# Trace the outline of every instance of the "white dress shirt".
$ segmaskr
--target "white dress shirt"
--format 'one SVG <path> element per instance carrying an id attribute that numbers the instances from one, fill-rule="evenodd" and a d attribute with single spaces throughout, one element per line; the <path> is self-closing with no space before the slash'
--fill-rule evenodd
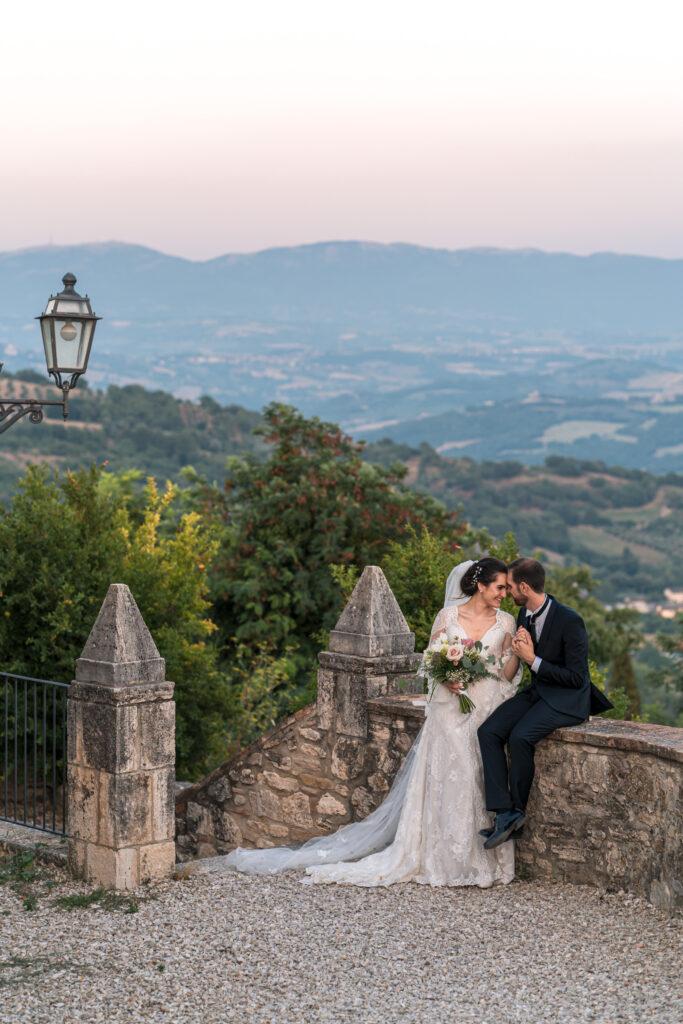
<path id="1" fill-rule="evenodd" d="M 536 644 L 540 638 L 552 601 L 553 600 L 544 595 L 545 607 L 541 612 L 534 620 L 534 626 L 536 637 Z M 531 664 L 530 669 L 533 673 L 538 673 L 542 660 L 540 657 L 536 656 Z M 527 608 L 527 626 L 528 624 L 528 618 L 533 617 L 534 613 L 529 613 Z M 543 603 L 538 607 L 542 607 Z"/>

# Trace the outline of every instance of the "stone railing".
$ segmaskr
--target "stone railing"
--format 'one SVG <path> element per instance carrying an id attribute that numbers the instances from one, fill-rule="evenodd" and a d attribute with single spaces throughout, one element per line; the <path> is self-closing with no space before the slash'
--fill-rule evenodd
<path id="1" fill-rule="evenodd" d="M 397 680 L 411 677 L 415 670 L 414 639 L 379 567 L 367 567 L 330 640 L 330 650 L 320 654 L 318 701 L 282 722 L 200 782 L 182 791 L 176 803 L 178 857 L 184 859 L 222 854 L 237 846 L 264 847 L 298 841 L 329 832 L 350 821 L 362 819 L 381 802 L 423 722 L 424 710 L 413 703 L 420 696 L 397 694 Z M 559 730 L 538 745 L 536 778 L 532 791 L 526 835 L 517 845 L 517 868 L 524 877 L 548 876 L 563 881 L 636 892 L 670 913 L 683 904 L 681 877 L 681 781 L 683 774 L 683 730 L 607 720 L 595 720 L 573 728 Z"/>
<path id="2" fill-rule="evenodd" d="M 363 818 L 380 803 L 420 726 L 420 719 L 395 717 L 375 708 L 374 699 L 396 692 L 398 679 L 413 677 L 416 666 L 414 639 L 380 568 L 367 566 L 331 637 L 329 651 L 319 654 L 318 701 L 284 721 L 197 784 L 182 791 L 176 805 L 178 856 L 183 859 L 226 852 L 238 845 L 262 847 L 302 840 L 337 829 L 342 824 Z"/>

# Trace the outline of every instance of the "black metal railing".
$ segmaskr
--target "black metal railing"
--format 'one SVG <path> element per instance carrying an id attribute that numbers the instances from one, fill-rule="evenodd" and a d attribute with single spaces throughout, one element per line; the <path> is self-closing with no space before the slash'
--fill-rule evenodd
<path id="1" fill-rule="evenodd" d="M 65 834 L 66 824 L 67 698 L 68 684 L 0 672 L 0 820 L 21 824 L 50 833 Z"/>

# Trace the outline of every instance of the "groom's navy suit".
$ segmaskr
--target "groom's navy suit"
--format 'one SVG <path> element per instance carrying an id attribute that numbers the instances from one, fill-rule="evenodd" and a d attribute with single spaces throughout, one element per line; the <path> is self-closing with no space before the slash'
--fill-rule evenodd
<path id="1" fill-rule="evenodd" d="M 584 623 L 578 613 L 549 596 L 550 602 L 540 635 L 534 642 L 535 655 L 541 660 L 537 672 L 532 670 L 532 683 L 505 702 L 483 723 L 478 732 L 484 770 L 487 809 L 496 812 L 525 809 L 534 773 L 534 753 L 536 743 L 558 727 L 578 724 L 587 719 L 590 713 L 599 713 L 613 706 L 591 682 L 588 663 L 588 638 Z M 523 607 L 518 614 L 517 625 L 528 629 L 530 615 Z M 509 771 L 504 749 L 507 741 L 510 758 Z"/>

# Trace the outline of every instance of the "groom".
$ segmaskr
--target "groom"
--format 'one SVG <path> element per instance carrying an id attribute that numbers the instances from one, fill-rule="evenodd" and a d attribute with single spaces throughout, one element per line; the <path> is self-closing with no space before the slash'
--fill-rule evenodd
<path id="1" fill-rule="evenodd" d="M 578 724 L 588 718 L 590 713 L 601 713 L 613 706 L 591 682 L 588 663 L 588 638 L 583 620 L 574 610 L 561 604 L 545 592 L 545 569 L 536 559 L 518 558 L 508 566 L 508 591 L 520 610 L 511 649 L 530 667 L 532 683 L 500 706 L 477 730 L 483 761 L 487 809 L 496 813 L 495 826 L 480 833 L 486 836 L 485 849 L 495 848 L 521 829 L 525 821 L 525 810 L 534 774 L 534 756 L 536 743 L 557 728 Z M 509 772 L 505 749 L 506 742 L 509 750 Z"/>

